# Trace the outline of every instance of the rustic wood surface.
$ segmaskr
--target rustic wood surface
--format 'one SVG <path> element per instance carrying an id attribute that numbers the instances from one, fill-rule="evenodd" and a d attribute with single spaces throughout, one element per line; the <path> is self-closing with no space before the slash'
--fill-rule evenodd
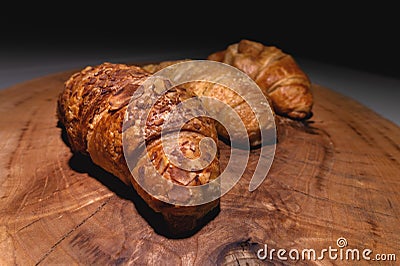
<path id="1" fill-rule="evenodd" d="M 151 212 L 134 191 L 92 163 L 88 158 L 71 154 L 55 115 L 56 98 L 66 80 L 75 70 L 71 70 L 22 83 L 0 92 L 0 265 L 182 265 L 256 265 L 266 263 L 289 265 L 296 261 L 287 256 L 290 250 L 314 249 L 319 257 L 321 250 L 331 247 L 343 252 L 349 249 L 372 249 L 371 260 L 378 253 L 385 255 L 395 254 L 398 263 L 400 255 L 400 128 L 358 103 L 321 86 L 313 85 L 315 100 L 313 115 L 307 124 L 283 120 L 279 125 L 279 140 L 274 161 L 265 181 L 257 190 L 251 193 L 247 190 L 252 170 L 258 157 L 257 149 L 253 151 L 250 162 L 244 176 L 234 188 L 222 197 L 220 207 L 203 227 L 188 237 L 175 239 L 164 234 L 157 215 Z M 329 258 L 327 252 L 322 260 L 310 260 L 307 256 L 302 260 L 301 253 L 297 264 L 341 265 L 348 263 L 353 266 L 354 261 Z M 255 253 L 267 244 L 268 249 L 285 249 L 287 260 L 279 260 L 275 251 L 272 258 L 260 261 Z M 339 249 L 337 241 L 341 236 L 347 240 L 348 246 Z M 221 158 L 225 158 L 230 148 L 221 142 Z M 395 265 L 393 261 L 384 261 L 381 265 Z M 361 257 L 359 264 L 370 264 Z"/>

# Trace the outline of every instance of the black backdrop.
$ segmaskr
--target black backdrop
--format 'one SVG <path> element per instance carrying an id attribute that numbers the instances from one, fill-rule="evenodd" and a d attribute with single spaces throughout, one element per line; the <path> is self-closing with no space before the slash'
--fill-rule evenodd
<path id="1" fill-rule="evenodd" d="M 395 13 L 397 8 L 377 3 L 373 5 L 364 4 L 350 6 L 334 2 L 331 4 L 323 3 L 305 6 L 302 2 L 297 4 L 282 2 L 278 5 L 273 5 L 269 2 L 235 2 L 220 4 L 217 8 L 216 3 L 196 2 L 188 2 L 172 6 L 171 2 L 133 2 L 129 3 L 113 2 L 79 3 L 54 1 L 46 6 L 27 6 L 22 4 L 18 9 L 4 8 L 0 17 L 1 39 L 0 48 L 4 51 L 11 49 L 31 50 L 33 52 L 51 50 L 62 52 L 67 49 L 74 49 L 79 52 L 92 51 L 96 49 L 127 49 L 131 51 L 164 52 L 193 49 L 200 49 L 206 53 L 225 48 L 227 44 L 233 43 L 245 38 L 262 42 L 267 45 L 275 45 L 294 56 L 371 72 L 400 79 L 399 66 L 400 59 L 399 20 Z"/>

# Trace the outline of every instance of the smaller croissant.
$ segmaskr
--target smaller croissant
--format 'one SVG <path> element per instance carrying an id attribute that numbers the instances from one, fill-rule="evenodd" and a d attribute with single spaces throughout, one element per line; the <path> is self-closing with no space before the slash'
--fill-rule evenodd
<path id="1" fill-rule="evenodd" d="M 292 57 L 276 47 L 272 46 L 266 46 L 259 42 L 242 39 L 239 43 L 231 44 L 224 50 L 215 52 L 209 55 L 206 59 L 222 62 L 236 67 L 244 72 L 252 78 L 258 85 L 266 96 L 270 99 L 276 114 L 294 119 L 306 119 L 310 117 L 313 103 L 313 96 L 310 90 L 311 84 L 309 77 L 301 70 L 299 66 Z"/>
<path id="2" fill-rule="evenodd" d="M 266 113 L 264 119 L 258 120 L 250 104 L 240 94 L 229 88 L 220 84 L 203 81 L 194 81 L 181 85 L 185 89 L 192 92 L 199 97 L 210 97 L 219 101 L 225 104 L 239 116 L 241 122 L 235 120 L 232 113 L 222 111 L 221 105 L 214 104 L 206 100 L 203 103 L 210 114 L 214 114 L 214 117 L 219 117 L 220 121 L 215 120 L 215 124 L 218 135 L 223 139 L 230 140 L 237 144 L 244 145 L 248 140 L 250 147 L 257 147 L 266 143 L 271 142 L 274 130 L 274 121 L 276 117 L 272 112 L 270 118 Z M 156 64 L 149 64 L 142 66 L 143 69 L 153 74 L 169 66 L 191 60 L 189 59 L 181 59 L 177 60 L 163 61 Z M 243 134 L 239 123 L 243 123 L 247 134 Z M 253 102 L 262 100 L 256 99 L 257 95 L 252 95 Z M 230 134 L 224 127 L 230 124 Z M 270 100 L 266 97 L 269 103 L 271 104 Z M 225 115 L 217 115 L 222 113 Z"/>

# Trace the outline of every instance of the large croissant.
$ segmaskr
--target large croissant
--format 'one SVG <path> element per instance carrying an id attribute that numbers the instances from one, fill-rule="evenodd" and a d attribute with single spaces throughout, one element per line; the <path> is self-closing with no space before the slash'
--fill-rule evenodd
<path id="1" fill-rule="evenodd" d="M 201 170 L 193 171 L 184 170 L 175 166 L 164 153 L 161 138 L 161 130 L 165 119 L 179 103 L 194 97 L 193 93 L 183 88 L 173 88 L 159 98 L 152 107 L 144 127 L 140 127 L 136 121 L 144 118 L 141 106 L 145 104 L 146 98 L 141 96 L 137 100 L 138 109 L 132 112 L 128 109 L 128 104 L 132 95 L 151 74 L 139 67 L 122 64 L 103 63 L 94 67 L 90 66 L 74 74 L 67 80 L 58 100 L 57 113 L 60 122 L 64 125 L 72 151 L 90 156 L 93 162 L 114 175 L 125 183 L 134 187 L 138 193 L 153 210 L 163 215 L 172 233 L 178 235 L 188 232 L 196 227 L 203 217 L 219 204 L 219 199 L 204 204 L 192 206 L 184 206 L 167 203 L 154 197 L 143 189 L 133 177 L 135 175 L 151 183 L 150 167 L 154 167 L 163 177 L 183 186 L 195 186 L 205 184 L 219 176 L 220 172 L 218 156 L 217 155 L 208 166 Z M 217 134 L 213 119 L 205 117 L 198 117 L 186 123 L 180 131 L 178 145 L 174 149 L 181 152 L 188 158 L 196 158 L 200 155 L 199 144 L 204 137 L 211 137 L 217 144 Z M 135 141 L 135 132 L 143 130 L 147 150 L 140 147 L 140 143 Z M 123 147 L 128 149 L 124 154 L 133 154 L 130 159 L 136 159 L 131 170 L 128 166 L 124 156 Z M 133 140 L 127 147 L 123 146 L 123 132 L 128 135 L 133 135 Z M 173 197 L 183 197 L 176 191 L 167 191 L 167 195 Z M 132 119 L 131 123 L 124 123 L 126 111 Z M 151 159 L 151 166 L 144 159 L 147 153 Z M 172 132 L 163 137 L 172 136 Z"/>
<path id="2" fill-rule="evenodd" d="M 265 95 L 269 97 L 276 113 L 294 119 L 305 119 L 311 116 L 311 112 L 313 104 L 313 96 L 310 90 L 311 83 L 309 78 L 300 68 L 291 55 L 285 53 L 275 46 L 267 46 L 259 42 L 244 39 L 239 42 L 230 45 L 224 50 L 215 52 L 209 55 L 207 59 L 222 62 L 236 67 L 250 76 L 260 87 Z"/>

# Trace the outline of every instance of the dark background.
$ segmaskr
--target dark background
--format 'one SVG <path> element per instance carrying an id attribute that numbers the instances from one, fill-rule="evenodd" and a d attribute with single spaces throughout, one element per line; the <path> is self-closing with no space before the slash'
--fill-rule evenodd
<path id="1" fill-rule="evenodd" d="M 395 13 L 397 8 L 378 4 L 370 5 L 364 3 L 353 7 L 335 2 L 310 5 L 306 6 L 302 3 L 297 4 L 284 2 L 275 6 L 267 2 L 230 2 L 215 7 L 215 3 L 188 2 L 173 6 L 168 2 L 149 2 L 145 4 L 141 2 L 96 2 L 87 4 L 67 2 L 55 2 L 46 6 L 27 6 L 23 4 L 17 8 L 3 8 L 1 16 L 1 42 L 0 47 L 3 53 L 40 53 L 44 52 L 80 54 L 91 53 L 106 53 L 112 51 L 126 51 L 132 54 L 139 53 L 157 53 L 179 51 L 187 51 L 189 56 L 195 49 L 199 58 L 214 51 L 223 49 L 229 44 L 244 38 L 262 42 L 267 45 L 274 45 L 297 58 L 304 58 L 351 68 L 400 79 L 398 63 L 400 59 L 399 20 Z"/>
<path id="2" fill-rule="evenodd" d="M 400 116 L 398 100 L 400 96 L 400 44 L 399 31 L 400 21 L 397 7 L 386 2 L 375 2 L 358 4 L 335 1 L 330 3 L 323 1 L 308 3 L 304 1 L 238 1 L 224 2 L 216 0 L 212 2 L 200 1 L 173 2 L 127 1 L 90 2 L 56 1 L 42 4 L 38 2 L 9 2 L 0 9 L 0 90 L 18 83 L 57 72 L 81 68 L 106 61 L 120 63 L 149 62 L 187 58 L 192 59 L 204 59 L 210 54 L 242 39 L 248 39 L 261 42 L 266 45 L 276 46 L 294 57 L 313 82 L 352 98 L 400 126 Z"/>

